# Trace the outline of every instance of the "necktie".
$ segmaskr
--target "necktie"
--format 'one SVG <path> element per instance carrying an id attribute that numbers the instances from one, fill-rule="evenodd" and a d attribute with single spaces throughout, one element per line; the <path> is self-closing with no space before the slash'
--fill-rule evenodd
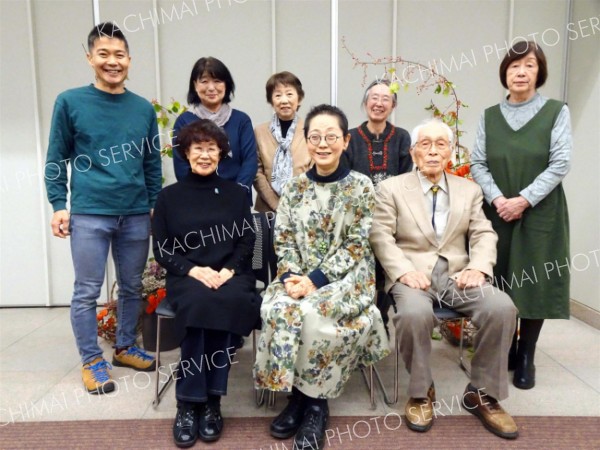
<path id="1" fill-rule="evenodd" d="M 432 224 L 434 231 L 435 229 L 435 217 L 437 198 L 437 192 L 439 191 L 440 187 L 437 185 L 432 185 L 431 190 L 433 195 L 433 199 L 432 204 L 433 202 L 432 215 Z"/>

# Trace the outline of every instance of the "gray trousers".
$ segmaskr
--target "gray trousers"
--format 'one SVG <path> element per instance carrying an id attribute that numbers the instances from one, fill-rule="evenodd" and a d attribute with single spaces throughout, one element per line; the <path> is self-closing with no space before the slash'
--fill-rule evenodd
<path id="1" fill-rule="evenodd" d="M 470 317 L 474 326 L 478 328 L 474 341 L 474 353 L 471 365 L 471 384 L 499 401 L 508 397 L 508 354 L 516 324 L 517 309 L 508 295 L 488 283 L 476 288 L 458 289 L 454 280 L 449 278 L 447 261 L 440 257 L 433 270 L 431 286 L 428 291 L 411 288 L 399 282 L 395 283 L 390 291 L 396 303 L 397 311 L 392 317 L 400 347 L 400 353 L 410 376 L 408 395 L 414 398 L 426 398 L 428 389 L 433 381 L 429 360 L 431 349 L 431 334 L 438 321 L 433 313 L 433 304 L 453 309 Z"/>

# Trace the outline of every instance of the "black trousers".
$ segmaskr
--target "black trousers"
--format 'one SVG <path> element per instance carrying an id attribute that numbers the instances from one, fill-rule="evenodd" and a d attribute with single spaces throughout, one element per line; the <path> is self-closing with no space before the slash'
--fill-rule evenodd
<path id="1" fill-rule="evenodd" d="M 176 400 L 186 402 L 206 402 L 209 394 L 221 396 L 227 393 L 228 374 L 240 339 L 237 335 L 228 332 L 188 327 L 186 335 L 181 343 L 181 361 L 179 365 L 176 381 Z"/>

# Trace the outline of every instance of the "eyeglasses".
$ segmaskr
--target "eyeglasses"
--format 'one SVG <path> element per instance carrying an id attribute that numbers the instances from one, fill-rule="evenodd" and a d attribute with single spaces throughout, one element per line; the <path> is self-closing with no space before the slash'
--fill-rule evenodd
<path id="1" fill-rule="evenodd" d="M 321 141 L 324 139 L 327 144 L 328 145 L 332 145 L 336 143 L 337 141 L 341 136 L 338 136 L 332 133 L 322 136 L 317 134 L 313 134 L 309 136 L 308 136 L 307 140 L 313 145 L 316 146 L 320 145 Z"/>
<path id="2" fill-rule="evenodd" d="M 190 147 L 190 153 L 202 155 L 202 154 L 206 154 L 210 156 L 215 156 L 220 153 L 220 149 L 218 148 L 201 149 L 192 147 L 191 149 Z"/>
<path id="3" fill-rule="evenodd" d="M 425 139 L 416 143 L 417 146 L 422 149 L 426 151 L 430 150 L 434 145 L 439 150 L 447 150 L 449 147 L 449 142 L 445 140 L 441 139 L 435 140 L 437 141 L 432 141 L 428 139 Z"/>

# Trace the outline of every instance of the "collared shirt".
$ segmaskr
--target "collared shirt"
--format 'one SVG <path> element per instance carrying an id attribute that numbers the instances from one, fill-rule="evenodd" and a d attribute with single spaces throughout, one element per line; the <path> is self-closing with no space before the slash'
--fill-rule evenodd
<path id="1" fill-rule="evenodd" d="M 439 243 L 443 235 L 447 224 L 449 210 L 449 193 L 445 173 L 437 184 L 440 188 L 437 193 L 435 217 L 435 227 L 436 237 Z M 423 192 L 425 196 L 426 209 L 428 212 L 428 217 L 431 218 L 433 211 L 433 193 L 431 189 L 434 184 L 417 171 L 417 174 L 421 184 Z"/>

